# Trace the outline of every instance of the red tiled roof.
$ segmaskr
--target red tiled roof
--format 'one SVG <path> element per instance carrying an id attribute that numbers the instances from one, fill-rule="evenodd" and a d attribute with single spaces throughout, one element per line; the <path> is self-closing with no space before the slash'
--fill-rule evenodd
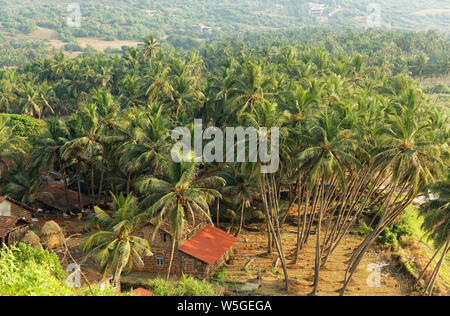
<path id="1" fill-rule="evenodd" d="M 1 216 L 0 219 L 0 238 L 5 238 L 7 234 L 13 230 L 18 220 L 18 218 L 17 217 Z"/>
<path id="2" fill-rule="evenodd" d="M 235 237 L 211 225 L 208 225 L 185 243 L 182 247 L 179 248 L 180 251 L 200 260 L 208 264 L 214 264 L 237 240 Z"/>
<path id="3" fill-rule="evenodd" d="M 140 296 L 145 297 L 153 296 L 155 295 L 151 292 L 145 289 L 141 288 L 136 288 L 138 289 L 133 290 L 133 294 L 134 293 Z"/>

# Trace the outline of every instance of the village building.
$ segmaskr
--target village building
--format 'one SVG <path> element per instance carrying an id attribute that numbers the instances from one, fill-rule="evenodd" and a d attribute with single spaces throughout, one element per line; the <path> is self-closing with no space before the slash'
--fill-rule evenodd
<path id="1" fill-rule="evenodd" d="M 83 209 L 89 208 L 95 204 L 95 200 L 82 194 L 82 200 L 83 204 L 81 208 L 80 206 L 78 192 L 68 189 L 66 189 L 64 183 L 56 182 L 49 182 L 49 186 L 45 188 L 44 192 L 41 192 L 36 195 L 34 206 L 38 209 L 40 209 L 47 213 L 52 212 L 57 212 L 65 214 L 78 213 Z"/>
<path id="2" fill-rule="evenodd" d="M 23 237 L 28 230 L 29 225 L 32 221 L 34 209 L 30 207 L 25 204 L 15 200 L 7 196 L 2 196 L 0 199 L 0 248 L 4 244 L 12 244 Z"/>
<path id="3" fill-rule="evenodd" d="M 8 245 L 13 244 L 19 239 L 20 240 L 26 233 L 28 231 L 29 225 L 32 222 L 22 219 L 20 219 L 14 216 L 0 216 L 0 249 L 4 244 Z"/>
<path id="4" fill-rule="evenodd" d="M 22 220 L 27 222 L 31 222 L 33 214 L 35 210 L 27 205 L 11 198 L 7 196 L 2 196 L 4 197 L 0 197 L 0 217 L 15 217 L 19 220 Z"/>
<path id="5" fill-rule="evenodd" d="M 212 27 L 201 24 L 194 26 L 193 29 L 198 32 L 203 33 L 212 33 L 213 29 Z"/>
<path id="6" fill-rule="evenodd" d="M 171 271 L 171 275 L 179 276 L 183 274 L 190 275 L 200 278 L 207 278 L 212 272 L 216 271 L 225 264 L 231 254 L 233 245 L 237 240 L 235 237 L 213 226 L 207 221 L 197 218 L 194 225 L 186 224 L 181 240 L 176 245 Z M 149 242 L 153 256 L 143 258 L 144 266 L 139 268 L 135 268 L 136 271 L 159 275 L 166 275 L 169 265 L 172 248 L 172 236 L 167 222 L 163 222 L 155 233 L 156 222 L 154 219 L 141 227 L 137 234 L 139 237 L 144 238 Z"/>

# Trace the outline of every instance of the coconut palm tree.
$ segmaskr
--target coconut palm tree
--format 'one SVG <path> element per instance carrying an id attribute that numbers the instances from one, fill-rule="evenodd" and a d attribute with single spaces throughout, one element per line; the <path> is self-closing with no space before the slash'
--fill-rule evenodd
<path id="1" fill-rule="evenodd" d="M 390 170 L 392 174 L 391 184 L 388 193 L 381 206 L 383 213 L 376 227 L 373 231 L 354 252 L 347 269 L 343 287 L 340 294 L 343 295 L 356 269 L 370 245 L 383 231 L 397 219 L 417 195 L 421 187 L 432 182 L 435 176 L 439 174 L 443 164 L 440 158 L 441 154 L 439 147 L 432 139 L 431 127 L 428 122 L 420 122 L 411 109 L 403 108 L 401 115 L 392 115 L 384 128 L 379 131 L 383 133 L 380 146 L 375 149 L 376 153 L 373 158 L 375 167 L 385 170 Z"/>
<path id="2" fill-rule="evenodd" d="M 37 116 L 39 119 L 43 117 L 45 110 L 49 110 L 50 112 L 54 114 L 54 110 L 49 103 L 50 97 L 54 94 L 50 88 L 44 83 L 39 87 L 34 87 L 30 82 L 25 82 L 23 93 L 21 93 L 22 103 L 22 111 L 26 114 L 32 116 Z"/>
<path id="3" fill-rule="evenodd" d="M 136 185 L 140 192 L 148 196 L 142 202 L 144 206 L 148 207 L 147 214 L 151 217 L 156 217 L 156 231 L 164 220 L 169 221 L 172 238 L 172 248 L 170 260 L 167 273 L 167 280 L 169 279 L 173 260 L 176 243 L 182 238 L 186 221 L 192 221 L 195 226 L 195 213 L 211 221 L 209 205 L 214 199 L 221 199 L 221 194 L 215 189 L 224 185 L 225 181 L 221 178 L 216 176 L 204 177 L 199 177 L 199 164 L 194 162 L 184 162 L 178 163 L 168 162 L 164 167 L 164 176 L 160 178 L 149 176 L 145 176 L 138 181 Z"/>
<path id="4" fill-rule="evenodd" d="M 240 221 L 238 229 L 235 234 L 236 237 L 239 237 L 244 223 L 244 212 L 245 208 L 249 208 L 253 200 L 256 196 L 258 192 L 258 187 L 255 180 L 255 170 L 258 168 L 255 168 L 255 164 L 242 166 L 244 169 L 242 173 L 236 170 L 234 170 L 229 173 L 219 173 L 220 176 L 225 179 L 227 186 L 221 189 L 221 193 L 227 196 L 230 196 L 234 205 L 240 207 Z"/>
<path id="5" fill-rule="evenodd" d="M 136 110 L 133 116 L 129 118 L 131 130 L 127 132 L 124 132 L 129 140 L 121 145 L 119 149 L 123 154 L 121 157 L 121 163 L 129 173 L 135 173 L 139 171 L 142 173 L 148 172 L 154 174 L 161 174 L 162 161 L 167 158 L 163 156 L 168 150 L 168 145 L 167 141 L 169 134 L 168 128 L 168 123 L 165 117 L 164 107 L 155 105 L 150 113 L 140 110 Z"/>
<path id="6" fill-rule="evenodd" d="M 155 35 L 150 35 L 144 38 L 143 39 L 143 44 L 139 44 L 143 49 L 143 55 L 144 57 L 149 59 L 150 64 L 152 64 L 152 61 L 154 57 L 159 49 L 160 45 L 159 41 L 153 36 Z"/>
<path id="7" fill-rule="evenodd" d="M 329 200 L 325 195 L 325 184 L 338 185 L 344 190 L 346 185 L 346 168 L 354 165 L 358 165 L 358 161 L 352 154 L 356 147 L 355 140 L 348 136 L 350 131 L 345 128 L 345 119 L 340 119 L 335 112 L 330 112 L 326 110 L 317 116 L 309 130 L 309 135 L 305 136 L 307 147 L 299 153 L 296 162 L 301 170 L 305 173 L 308 191 L 314 189 L 311 195 L 313 198 L 313 207 L 310 223 L 311 224 L 315 216 L 318 220 L 316 232 L 316 248 L 315 269 L 314 288 L 311 294 L 315 296 L 317 292 L 320 270 L 320 262 L 323 250 L 320 245 L 320 237 L 322 226 L 322 221 L 328 206 Z M 306 231 L 301 234 L 305 237 Z"/>
<path id="8" fill-rule="evenodd" d="M 7 161 L 19 161 L 23 159 L 25 139 L 16 135 L 14 132 L 14 128 L 11 128 L 8 124 L 8 120 L 0 116 L 0 179 Z"/>
<path id="9" fill-rule="evenodd" d="M 123 271 L 129 271 L 135 266 L 144 266 L 143 257 L 152 255 L 148 241 L 140 237 L 134 236 L 138 227 L 145 218 L 140 211 L 139 204 L 137 198 L 132 195 L 125 197 L 122 193 L 119 197 L 111 193 L 113 200 L 112 213 L 111 215 L 98 207 L 95 207 L 94 223 L 99 226 L 101 230 L 95 232 L 86 237 L 83 241 L 81 248 L 83 252 L 87 252 L 87 257 L 95 255 L 98 263 L 102 270 L 104 278 L 113 275 L 113 281 L 116 287 L 120 288 L 121 275 Z"/>
<path id="10" fill-rule="evenodd" d="M 428 188 L 433 195 L 433 199 L 431 199 L 421 207 L 421 211 L 425 218 L 423 227 L 429 234 L 437 248 L 435 254 L 432 258 L 419 277 L 416 284 L 420 281 L 431 264 L 442 250 L 441 258 L 435 268 L 425 290 L 425 294 L 432 295 L 435 283 L 441 269 L 443 261 L 450 249 L 450 233 L 449 229 L 450 225 L 450 173 L 448 173 L 446 181 L 436 183 L 429 186 Z"/>

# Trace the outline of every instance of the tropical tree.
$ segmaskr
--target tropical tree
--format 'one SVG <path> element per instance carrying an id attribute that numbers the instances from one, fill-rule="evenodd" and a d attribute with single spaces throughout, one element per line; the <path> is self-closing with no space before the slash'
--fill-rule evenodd
<path id="1" fill-rule="evenodd" d="M 450 248 L 450 238 L 450 174 L 447 174 L 447 180 L 430 185 L 428 188 L 432 194 L 428 194 L 429 201 L 423 205 L 422 204 L 421 211 L 425 218 L 423 227 L 429 234 L 437 248 L 433 256 L 419 277 L 416 284 L 420 282 L 426 272 L 439 253 L 441 253 L 441 258 L 433 271 L 425 289 L 425 294 L 432 295 L 434 287 L 443 263 Z"/>
<path id="2" fill-rule="evenodd" d="M 144 256 L 152 256 L 151 250 L 147 240 L 134 235 L 139 226 L 145 218 L 141 212 L 137 198 L 132 195 L 125 197 L 122 193 L 119 197 L 112 194 L 113 202 L 112 208 L 113 212 L 111 215 L 98 207 L 95 207 L 95 214 L 93 219 L 93 223 L 99 226 L 101 230 L 95 232 L 86 237 L 83 242 L 81 249 L 87 253 L 87 257 L 95 255 L 98 263 L 102 270 L 104 279 L 112 275 L 114 285 L 120 289 L 121 275 L 123 271 L 129 271 L 134 267 L 144 266 L 143 259 Z"/>
<path id="3" fill-rule="evenodd" d="M 151 217 L 156 217 L 156 231 L 164 220 L 169 222 L 172 238 L 172 247 L 170 260 L 167 273 L 167 280 L 169 279 L 173 260 L 176 243 L 182 238 L 184 231 L 186 221 L 191 221 L 195 226 L 195 219 L 199 217 L 203 217 L 211 222 L 209 204 L 215 199 L 221 199 L 221 194 L 215 189 L 225 184 L 223 179 L 217 176 L 199 177 L 199 164 L 194 162 L 186 162 L 176 163 L 172 162 L 164 166 L 164 176 L 160 178 L 150 176 L 146 176 L 139 180 L 136 185 L 140 192 L 148 196 L 142 202 L 144 206 L 148 207 L 147 214 Z"/>

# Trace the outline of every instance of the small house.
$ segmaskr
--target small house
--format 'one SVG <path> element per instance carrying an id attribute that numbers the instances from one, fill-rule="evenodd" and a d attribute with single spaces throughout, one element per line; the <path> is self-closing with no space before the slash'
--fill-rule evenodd
<path id="1" fill-rule="evenodd" d="M 36 207 L 48 212 L 58 212 L 66 214 L 73 213 L 79 213 L 83 209 L 87 208 L 94 204 L 95 204 L 95 200 L 82 194 L 82 201 L 84 205 L 80 206 L 78 192 L 68 189 L 66 189 L 64 184 L 59 182 L 49 182 L 49 186 L 43 192 L 36 194 L 35 205 Z"/>
<path id="2" fill-rule="evenodd" d="M 201 33 L 212 33 L 213 29 L 212 27 L 201 24 L 194 26 L 193 29 L 198 32 Z"/>
<path id="3" fill-rule="evenodd" d="M 213 272 L 218 270 L 229 259 L 233 245 L 236 241 L 235 237 L 213 226 L 206 221 L 198 218 L 195 225 L 186 225 L 185 230 L 181 239 L 176 245 L 171 271 L 171 275 L 181 276 L 181 274 L 190 275 L 200 278 L 207 278 Z M 154 219 L 141 228 L 137 234 L 139 237 L 144 238 L 149 242 L 153 256 L 143 258 L 144 266 L 135 268 L 136 271 L 149 273 L 157 275 L 166 275 L 169 265 L 172 247 L 172 235 L 170 232 L 168 223 L 162 223 L 159 227 L 158 231 L 154 232 L 157 226 Z"/>
<path id="4" fill-rule="evenodd" d="M 25 204 L 15 200 L 7 196 L 2 196 L 0 199 L 0 217 L 15 217 L 19 220 L 23 220 L 27 222 L 32 222 L 32 216 L 35 210 L 29 206 Z"/>
<path id="5" fill-rule="evenodd" d="M 23 219 L 20 219 L 14 216 L 0 216 L 0 248 L 5 244 L 10 244 L 9 236 L 15 233 L 13 244 L 17 238 L 17 233 L 23 236 L 28 230 L 30 222 Z"/>

